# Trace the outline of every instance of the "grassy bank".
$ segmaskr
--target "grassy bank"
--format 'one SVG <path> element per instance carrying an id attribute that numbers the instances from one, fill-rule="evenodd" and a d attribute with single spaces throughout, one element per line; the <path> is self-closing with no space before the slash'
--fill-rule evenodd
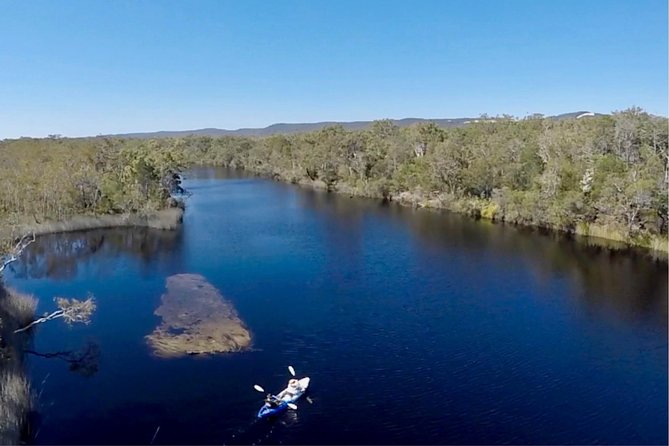
<path id="1" fill-rule="evenodd" d="M 38 234 L 122 226 L 145 226 L 166 229 L 173 228 L 180 222 L 182 210 L 176 208 L 176 203 L 170 197 L 172 193 L 180 191 L 178 172 L 184 167 L 183 152 L 169 144 L 156 144 L 134 141 L 103 139 L 68 139 L 54 138 L 40 139 L 24 138 L 17 140 L 0 141 L 0 211 L 0 258 L 12 246 L 11 241 L 31 232 Z"/>
<path id="2" fill-rule="evenodd" d="M 96 229 L 101 229 L 123 227 L 145 227 L 164 230 L 172 230 L 177 228 L 182 221 L 184 209 L 175 207 L 144 213 L 104 215 L 75 216 L 66 220 L 31 224 L 29 223 L 16 225 L 13 229 L 13 234 L 33 234 L 38 235 Z M 9 235 L 0 231 L 0 237 Z"/>
<path id="3" fill-rule="evenodd" d="M 15 329 L 25 326 L 33 319 L 36 306 L 36 302 L 34 298 L 19 293 L 14 290 L 6 290 L 0 283 L 0 444 L 19 444 L 27 428 L 26 423 L 28 413 L 32 406 L 32 397 L 29 383 L 23 367 L 23 348 L 28 339 L 28 335 L 24 333 L 14 334 Z"/>

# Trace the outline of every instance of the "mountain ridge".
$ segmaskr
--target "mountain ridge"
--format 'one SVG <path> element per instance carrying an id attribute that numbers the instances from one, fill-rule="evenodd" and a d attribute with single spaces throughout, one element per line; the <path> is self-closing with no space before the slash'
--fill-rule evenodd
<path id="1" fill-rule="evenodd" d="M 347 130 L 359 130 L 369 127 L 374 121 L 323 121 L 311 123 L 277 123 L 261 128 L 241 128 L 233 130 L 214 128 L 207 128 L 187 130 L 145 132 L 99 135 L 101 137 L 114 137 L 142 139 L 184 137 L 189 136 L 233 136 L 260 137 L 280 134 L 287 135 L 316 131 L 329 126 L 340 125 Z M 483 120 L 495 120 L 495 117 L 478 117 L 474 118 L 414 118 L 388 119 L 400 127 L 408 127 L 415 124 L 432 122 L 442 128 L 459 127 Z M 557 120 L 566 119 L 574 119 L 587 116 L 602 116 L 602 114 L 585 111 L 578 111 L 545 117 L 549 119 Z"/>

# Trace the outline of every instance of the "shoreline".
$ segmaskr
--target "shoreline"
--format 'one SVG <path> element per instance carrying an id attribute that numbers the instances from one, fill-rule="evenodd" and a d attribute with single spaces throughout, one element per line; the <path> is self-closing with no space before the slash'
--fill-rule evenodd
<path id="1" fill-rule="evenodd" d="M 24 360 L 24 347 L 32 339 L 32 334 L 24 333 L 16 334 L 15 330 L 26 325 L 33 319 L 36 306 L 36 300 L 30 296 L 19 292 L 0 282 L 0 337 L 3 341 L 0 347 L 0 403 L 4 405 L 0 415 L 0 444 L 20 444 L 29 427 L 28 420 L 30 410 L 34 408 L 30 381 L 27 375 Z"/>
<path id="2" fill-rule="evenodd" d="M 28 421 L 29 413 L 32 408 L 32 390 L 23 365 L 23 345 L 28 338 L 23 334 L 17 335 L 14 330 L 27 324 L 34 316 L 36 300 L 7 287 L 0 279 L 0 338 L 4 341 L 0 348 L 0 401 L 8 406 L 2 415 L 2 425 L 0 425 L 0 444 L 19 444 L 29 427 Z M 0 242 L 31 234 L 36 236 L 101 229 L 141 227 L 169 231 L 177 229 L 182 223 L 184 211 L 181 207 L 170 207 L 147 213 L 129 213 L 110 215 L 76 215 L 66 220 L 48 222 L 33 224 L 18 224 L 13 231 L 8 227 L 0 227 Z"/>
<path id="3" fill-rule="evenodd" d="M 19 229 L 12 234 L 0 232 L 0 239 L 10 238 L 19 233 L 18 237 L 28 234 L 33 234 L 37 236 L 51 234 L 101 229 L 132 227 L 144 227 L 161 230 L 175 230 L 182 224 L 184 210 L 179 207 L 172 207 L 144 214 L 137 213 L 129 214 L 129 213 L 109 215 L 76 215 L 66 220 L 32 224 L 19 225 Z"/>
<path id="4" fill-rule="evenodd" d="M 613 251 L 630 250 L 639 250 L 656 259 L 667 261 L 669 257 L 669 239 L 655 236 L 643 243 L 638 243 L 625 238 L 618 230 L 601 225 L 591 224 L 578 225 L 574 230 L 568 230 L 561 228 L 509 221 L 496 217 L 496 206 L 492 201 L 473 198 L 461 199 L 450 197 L 444 194 L 433 197 L 427 197 L 422 194 L 405 191 L 386 197 L 352 187 L 347 184 L 339 184 L 330 190 L 322 180 L 307 180 L 293 181 L 279 175 L 273 175 L 268 178 L 302 187 L 352 197 L 383 200 L 400 206 L 450 212 L 467 216 L 475 220 L 484 219 L 496 224 L 500 224 L 540 231 L 548 231 L 555 234 L 578 239 L 584 243 Z"/>

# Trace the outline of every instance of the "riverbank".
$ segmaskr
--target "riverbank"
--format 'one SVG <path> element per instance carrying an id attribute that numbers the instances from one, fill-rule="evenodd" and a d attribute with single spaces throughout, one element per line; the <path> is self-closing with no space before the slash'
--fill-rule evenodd
<path id="1" fill-rule="evenodd" d="M 97 229 L 102 229 L 126 227 L 145 227 L 162 230 L 174 230 L 182 223 L 184 210 L 180 207 L 172 207 L 148 213 L 143 213 L 107 215 L 76 216 L 63 221 L 59 221 L 17 225 L 11 232 L 9 228 L 3 228 L 0 232 L 0 239 L 4 240 L 27 234 L 41 235 Z"/>
<path id="2" fill-rule="evenodd" d="M 32 405 L 30 385 L 25 373 L 23 363 L 23 349 L 28 339 L 25 333 L 15 334 L 14 330 L 24 326 L 31 321 L 34 316 L 36 305 L 35 299 L 11 289 L 6 289 L 0 282 L 0 444 L 19 444 L 27 429 L 26 421 Z"/>
<path id="3" fill-rule="evenodd" d="M 42 392 L 33 427 L 40 432 L 35 441 L 45 444 L 146 444 L 161 425 L 155 443 L 280 443 L 320 443 L 325 435 L 342 444 L 358 442 L 464 444 L 490 443 L 492 438 L 517 438 L 529 444 L 544 443 L 551 432 L 558 432 L 555 442 L 665 444 L 666 401 L 661 392 L 666 386 L 666 265 L 628 252 L 613 253 L 485 221 L 474 222 L 465 216 L 322 193 L 223 169 L 205 168 L 188 171 L 184 184 L 193 191 L 181 231 L 158 231 L 141 228 L 91 231 L 40 237 L 17 266 L 6 271 L 7 283 L 42 300 L 37 312 L 55 296 L 95 296 L 99 308 L 90 325 L 71 328 L 61 321 L 45 324 L 33 333 L 36 351 L 46 353 L 84 346 L 93 338 L 100 347 L 99 372 L 90 378 L 71 374 L 62 360 L 26 355 L 35 394 Z M 200 274 L 232 304 L 252 335 L 252 350 L 242 354 L 184 355 L 174 359 L 157 358 L 145 337 L 161 326 L 177 336 L 194 332 L 206 336 L 201 327 L 189 331 L 181 322 L 195 322 L 201 313 L 185 315 L 175 326 L 154 311 L 163 306 L 167 277 L 187 272 Z M 263 429 L 239 434 L 263 402 L 252 386 L 257 383 L 270 392 L 285 386 L 288 364 L 317 379 L 319 399 L 331 402 L 332 423 L 319 421 L 319 403 L 297 405 L 310 420 L 266 438 Z M 430 398 L 387 398 L 399 375 L 407 375 L 407 363 L 414 370 L 431 370 Z M 454 399 L 454 405 L 467 404 L 467 417 L 458 417 L 447 430 L 433 402 Z M 363 403 L 370 398 L 388 408 L 388 423 L 372 423 L 375 409 Z M 508 413 L 533 414 L 529 425 L 509 430 Z M 475 426 L 488 419 L 496 431 L 482 434 Z M 524 385 L 535 390 L 519 401 L 516 389 Z M 573 419 L 588 419 L 588 438 Z M 203 419 L 215 418 L 217 429 L 203 428 Z M 351 404 L 361 406 L 363 413 L 349 413 Z M 183 407 L 197 407 L 191 416 L 184 416 Z M 545 354 L 559 345 L 561 355 Z M 543 387 L 548 370 L 551 388 Z M 500 372 L 505 376 L 504 388 L 499 387 Z M 359 385 L 373 393 L 361 396 Z M 168 319 L 185 311 L 181 306 Z M 341 434 L 341 424 L 352 428 Z M 389 422 L 403 430 L 388 429 Z M 547 427 L 541 420 L 556 420 Z"/>
<path id="4" fill-rule="evenodd" d="M 15 334 L 14 330 L 24 326 L 33 319 L 36 306 L 36 299 L 6 288 L 0 282 L 0 444 L 19 444 L 27 428 L 26 420 L 32 405 L 32 400 L 30 384 L 23 371 L 23 351 L 28 338 L 23 334 Z M 144 227 L 162 230 L 176 230 L 183 221 L 183 207 L 175 206 L 153 212 L 132 214 L 74 216 L 68 220 L 30 224 L 21 224 L 0 228 L 0 240 L 10 240 L 27 234 L 42 235 L 88 230 L 129 227 Z"/>
<path id="5" fill-rule="evenodd" d="M 294 184 L 299 186 L 356 197 L 379 199 L 405 206 L 447 211 L 467 215 L 475 219 L 486 219 L 493 222 L 551 231 L 557 234 L 564 234 L 581 238 L 588 244 L 611 250 L 617 250 L 635 248 L 646 249 L 651 257 L 666 260 L 669 255 L 669 239 L 656 236 L 629 238 L 619 229 L 594 223 L 588 224 L 582 223 L 573 228 L 566 228 L 536 224 L 524 221 L 509 221 L 500 212 L 499 206 L 493 200 L 478 198 L 460 198 L 444 193 L 425 194 L 419 191 L 412 192 L 404 191 L 394 194 L 388 191 L 373 187 L 363 188 L 353 187 L 345 183 L 338 183 L 333 187 L 329 188 L 325 182 L 318 180 L 309 180 L 303 179 L 297 181 L 274 174 L 273 179 Z"/>

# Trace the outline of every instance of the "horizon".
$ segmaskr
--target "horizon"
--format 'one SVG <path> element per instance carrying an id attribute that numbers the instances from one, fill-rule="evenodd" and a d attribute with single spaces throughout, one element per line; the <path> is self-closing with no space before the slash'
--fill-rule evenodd
<path id="1" fill-rule="evenodd" d="M 382 119 L 452 119 L 509 114 L 519 119 L 536 113 L 551 116 L 584 110 L 606 114 L 636 106 L 653 115 L 667 117 L 667 2 L 656 0 L 632 2 L 598 0 L 582 4 L 573 0 L 554 4 L 519 0 L 502 4 L 487 0 L 476 6 L 430 0 L 410 4 L 402 1 L 336 2 L 224 2 L 205 0 L 194 3 L 172 1 L 135 3 L 130 1 L 107 2 L 74 1 L 58 4 L 42 0 L 9 4 L 0 18 L 0 36 L 10 49 L 0 54 L 0 139 L 61 135 L 68 137 L 198 130 L 209 128 L 232 130 L 264 128 L 276 124 L 370 121 Z"/>
<path id="2" fill-rule="evenodd" d="M 547 115 L 540 113 L 530 113 L 524 116 L 516 116 L 503 113 L 502 114 L 494 115 L 483 113 L 477 116 L 439 117 L 418 117 L 412 116 L 400 118 L 378 118 L 372 119 L 339 121 L 329 120 L 305 122 L 274 122 L 265 126 L 232 128 L 220 127 L 206 127 L 175 129 L 165 129 L 136 131 L 108 134 L 102 133 L 94 134 L 68 135 L 56 133 L 50 133 L 45 135 L 35 136 L 26 135 L 4 138 L 0 137 L 0 141 L 22 139 L 40 139 L 56 137 L 66 139 L 109 137 L 132 135 L 168 133 L 179 133 L 194 132 L 206 130 L 213 130 L 230 132 L 234 132 L 248 130 L 261 130 L 283 125 L 307 125 L 330 124 L 336 125 L 341 124 L 364 123 L 370 123 L 383 120 L 398 121 L 408 120 L 437 121 L 465 119 L 470 119 L 477 120 L 482 118 L 495 119 L 501 118 L 505 116 L 517 121 L 538 115 L 544 118 L 550 118 L 558 116 L 576 113 L 593 113 L 604 116 L 620 112 L 636 107 L 637 106 L 631 106 L 624 109 L 605 112 L 581 109 L 572 111 L 567 111 L 553 115 Z M 669 119 L 668 116 L 652 114 L 642 108 L 642 111 L 658 118 Z"/>
<path id="3" fill-rule="evenodd" d="M 516 116 L 505 114 L 493 115 L 483 114 L 476 116 L 444 117 L 433 117 L 427 118 L 421 117 L 387 118 L 382 118 L 362 120 L 335 121 L 331 120 L 307 122 L 275 122 L 266 126 L 252 127 L 226 128 L 222 127 L 206 127 L 182 129 L 166 129 L 108 134 L 64 135 L 63 134 L 53 133 L 41 136 L 20 136 L 16 137 L 0 138 L 0 141 L 23 139 L 43 139 L 55 137 L 61 139 L 70 139 L 127 136 L 128 135 L 134 135 L 168 133 L 179 133 L 194 132 L 206 130 L 213 130 L 230 132 L 234 132 L 248 130 L 261 130 L 270 128 L 274 126 L 333 124 L 372 123 L 378 121 L 388 120 L 397 122 L 405 120 L 438 121 L 466 119 L 470 119 L 477 120 L 482 118 L 497 119 L 507 117 L 517 121 L 532 117 L 534 115 L 538 115 L 544 118 L 550 118 L 558 116 L 576 113 L 594 113 L 601 116 L 611 115 L 634 107 L 634 105 L 622 110 L 616 110 L 609 112 L 605 112 L 586 110 L 580 110 L 570 111 L 553 115 L 546 115 L 539 113 L 534 113 L 523 116 Z M 648 114 L 663 119 L 669 119 L 667 116 L 658 115 Z M 648 113 L 647 111 L 642 109 L 643 112 Z"/>

